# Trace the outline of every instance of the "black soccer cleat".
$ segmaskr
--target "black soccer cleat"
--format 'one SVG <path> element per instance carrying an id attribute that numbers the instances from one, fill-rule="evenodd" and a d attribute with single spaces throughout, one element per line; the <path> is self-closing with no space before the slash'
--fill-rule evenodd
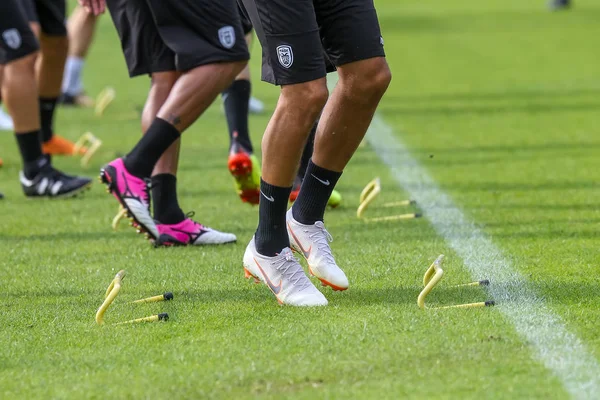
<path id="1" fill-rule="evenodd" d="M 55 169 L 49 165 L 45 165 L 34 178 L 30 180 L 25 177 L 23 171 L 20 172 L 20 182 L 25 195 L 31 198 L 45 197 L 54 198 L 62 198 L 73 197 L 86 190 L 91 186 L 91 179 L 83 177 L 71 176 L 65 174 Z"/>

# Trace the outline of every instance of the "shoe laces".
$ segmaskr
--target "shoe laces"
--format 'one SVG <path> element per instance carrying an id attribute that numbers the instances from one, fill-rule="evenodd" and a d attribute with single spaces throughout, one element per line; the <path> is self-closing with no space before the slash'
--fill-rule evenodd
<path id="1" fill-rule="evenodd" d="M 201 230 L 213 230 L 213 229 L 205 225 L 193 220 L 193 218 L 195 215 L 195 211 L 190 211 L 185 214 L 185 216 L 186 218 L 192 220 L 196 226 L 197 225 Z"/>
<path id="2" fill-rule="evenodd" d="M 290 251 L 288 251 L 271 261 L 271 265 L 274 266 L 277 271 L 281 272 L 282 276 L 285 278 L 300 291 L 305 289 L 310 286 L 310 282 L 303 271 L 298 262 Z"/>
<path id="3" fill-rule="evenodd" d="M 326 229 L 322 221 L 317 221 L 314 225 L 317 229 L 311 233 L 308 229 L 304 231 L 309 234 L 309 238 L 316 244 L 317 248 L 322 254 L 325 259 L 330 263 L 335 264 L 335 260 L 333 256 L 330 248 L 329 243 L 333 241 L 333 237 Z"/>

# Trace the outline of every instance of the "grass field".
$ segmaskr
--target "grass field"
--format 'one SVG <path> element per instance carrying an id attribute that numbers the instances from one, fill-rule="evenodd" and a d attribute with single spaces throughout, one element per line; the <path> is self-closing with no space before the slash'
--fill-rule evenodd
<path id="1" fill-rule="evenodd" d="M 331 303 L 327 308 L 307 309 L 280 307 L 266 287 L 243 280 L 241 257 L 257 223 L 257 209 L 239 202 L 226 168 L 228 136 L 219 101 L 185 134 L 180 169 L 180 200 L 185 210 L 195 210 L 198 221 L 239 235 L 236 246 L 154 249 L 124 223 L 116 233 L 109 227 L 117 206 L 98 183 L 82 198 L 66 201 L 25 201 L 17 181 L 20 162 L 12 134 L 0 134 L 0 153 L 5 165 L 0 171 L 0 190 L 8 197 L 0 203 L 0 399 L 58 398 L 341 398 L 538 399 L 593 398 L 590 392 L 569 383 L 578 377 L 564 376 L 549 368 L 539 350 L 545 338 L 527 339 L 504 311 L 515 305 L 500 302 L 495 308 L 462 310 L 422 311 L 415 305 L 424 271 L 438 254 L 447 254 L 445 284 L 468 282 L 472 278 L 461 257 L 428 219 L 365 224 L 354 217 L 361 189 L 372 177 L 381 177 L 384 192 L 369 213 L 377 217 L 389 212 L 376 204 L 408 198 L 371 146 L 360 148 L 337 186 L 344 197 L 344 206 L 325 215 L 337 261 L 350 278 L 351 289 L 343 293 L 322 289 Z M 600 303 L 598 271 L 600 240 L 600 53 L 598 49 L 600 5 L 591 0 L 576 1 L 574 10 L 563 13 L 547 13 L 543 1 L 376 0 L 394 79 L 378 113 L 439 187 L 502 253 L 544 304 L 582 344 L 594 362 L 577 366 L 592 371 L 598 370 Z M 139 113 L 149 85 L 146 77 L 129 81 L 110 18 L 103 18 L 85 73 L 86 88 L 93 95 L 109 84 L 117 89 L 117 99 L 101 119 L 88 110 L 60 109 L 56 131 L 72 140 L 88 129 L 105 142 L 89 169 L 82 169 L 77 158 L 55 160 L 58 167 L 95 177 L 103 163 L 128 150 L 139 139 Z M 112 277 L 120 268 L 128 271 L 121 294 L 106 317 L 108 323 L 166 311 L 172 318 L 166 323 L 98 328 L 93 316 Z M 485 300 L 491 295 L 482 289 L 440 289 L 431 295 L 431 305 Z M 259 81 L 259 45 L 254 46 L 252 63 L 255 93 L 272 111 L 279 91 Z M 173 302 L 127 307 L 126 300 L 173 291 Z M 251 116 L 251 132 L 257 144 L 270 115 Z M 597 375 L 587 388 L 600 386 Z"/>

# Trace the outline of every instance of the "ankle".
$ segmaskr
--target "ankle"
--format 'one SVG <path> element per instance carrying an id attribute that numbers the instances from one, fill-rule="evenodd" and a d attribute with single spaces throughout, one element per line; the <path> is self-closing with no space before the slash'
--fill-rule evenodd
<path id="1" fill-rule="evenodd" d="M 179 205 L 177 195 L 177 183 L 176 176 L 166 173 L 164 174 L 158 174 L 152 177 L 151 181 L 153 205 L 154 219 L 161 223 L 170 225 L 179 223 L 185 220 L 186 217 Z"/>
<path id="2" fill-rule="evenodd" d="M 255 236 L 255 243 L 258 253 L 262 255 L 272 257 L 279 253 L 285 248 L 290 246 L 286 225 L 286 214 L 288 199 L 291 191 L 291 187 L 288 188 L 275 186 L 267 183 L 261 179 L 261 197 L 259 205 L 259 224 Z"/>
<path id="3" fill-rule="evenodd" d="M 306 174 L 304 179 L 298 196 L 292 208 L 292 214 L 295 220 L 300 223 L 306 225 L 312 225 L 318 221 L 323 221 L 323 219 L 327 203 L 342 173 L 326 169 L 314 164 L 311 159 L 308 164 Z"/>

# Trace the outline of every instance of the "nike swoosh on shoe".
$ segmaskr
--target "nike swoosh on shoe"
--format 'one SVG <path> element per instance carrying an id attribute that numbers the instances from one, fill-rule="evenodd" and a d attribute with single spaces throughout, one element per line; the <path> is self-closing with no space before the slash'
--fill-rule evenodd
<path id="1" fill-rule="evenodd" d="M 300 249 L 307 260 L 310 256 L 312 249 L 312 244 L 311 247 L 307 250 L 305 250 L 300 241 L 294 233 L 292 228 L 289 223 L 290 222 L 287 222 L 288 228 L 293 238 L 300 248 Z"/>
<path id="2" fill-rule="evenodd" d="M 264 271 L 256 259 L 254 257 L 254 261 L 261 272 L 265 278 L 267 284 L 274 294 L 275 294 L 277 297 L 280 292 L 282 288 L 282 280 L 280 280 L 279 285 L 275 286 L 268 276 Z"/>

